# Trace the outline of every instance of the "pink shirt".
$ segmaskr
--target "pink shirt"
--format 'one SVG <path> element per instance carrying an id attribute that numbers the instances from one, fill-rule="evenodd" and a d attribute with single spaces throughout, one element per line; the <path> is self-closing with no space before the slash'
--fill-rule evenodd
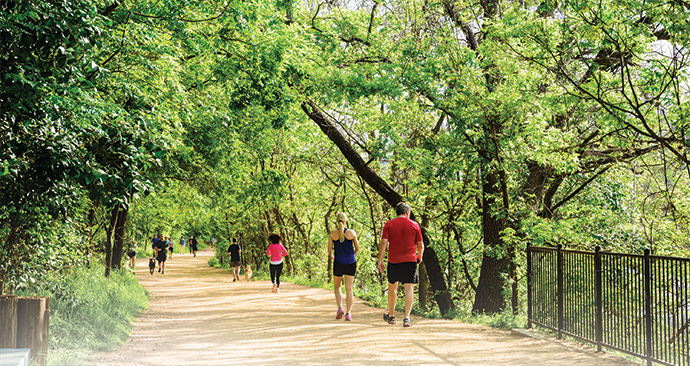
<path id="1" fill-rule="evenodd" d="M 282 262 L 282 257 L 287 256 L 288 254 L 286 248 L 281 244 L 283 243 L 270 243 L 267 250 L 267 255 L 270 256 L 270 261 L 273 262 Z"/>

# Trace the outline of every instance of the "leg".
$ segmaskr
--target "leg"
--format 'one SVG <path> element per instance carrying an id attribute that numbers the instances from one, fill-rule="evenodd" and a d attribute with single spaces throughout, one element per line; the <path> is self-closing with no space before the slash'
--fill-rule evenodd
<path id="1" fill-rule="evenodd" d="M 276 292 L 277 287 L 276 283 L 276 279 L 278 271 L 278 265 L 270 264 L 270 269 L 271 281 L 273 285 L 272 290 L 272 292 Z"/>
<path id="2" fill-rule="evenodd" d="M 388 311 L 389 316 L 394 316 L 395 314 L 395 307 L 397 299 L 397 292 L 398 282 L 394 282 L 396 283 L 389 283 L 388 286 L 388 301 L 389 313 Z"/>
<path id="3" fill-rule="evenodd" d="M 352 309 L 354 296 L 353 295 L 353 286 L 354 276 L 346 275 L 345 275 L 346 301 L 346 314 L 350 314 Z"/>
<path id="4" fill-rule="evenodd" d="M 338 308 L 342 308 L 342 299 L 341 286 L 343 277 L 341 276 L 335 276 L 333 277 L 334 281 L 334 292 L 335 296 L 336 304 Z"/>
<path id="5" fill-rule="evenodd" d="M 280 286 L 280 277 L 282 273 L 283 267 L 283 263 L 280 263 L 278 266 L 277 272 L 276 275 L 276 284 L 279 289 Z"/>
<path id="6" fill-rule="evenodd" d="M 405 292 L 405 318 L 410 318 L 411 311 L 414 300 L 414 284 L 412 283 L 406 283 L 404 284 Z"/>

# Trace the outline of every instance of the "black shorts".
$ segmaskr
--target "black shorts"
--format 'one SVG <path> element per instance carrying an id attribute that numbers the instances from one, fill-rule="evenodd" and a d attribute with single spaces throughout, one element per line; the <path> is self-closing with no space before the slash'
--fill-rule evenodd
<path id="1" fill-rule="evenodd" d="M 396 264 L 392 263 L 388 263 L 387 272 L 388 282 L 391 284 L 398 282 L 404 284 L 408 283 L 417 284 L 418 280 L 417 262 L 405 262 Z"/>
<path id="2" fill-rule="evenodd" d="M 337 261 L 333 261 L 333 276 L 340 277 L 344 275 L 356 276 L 355 275 L 357 267 L 357 263 L 356 262 L 351 264 L 345 265 L 341 264 Z"/>

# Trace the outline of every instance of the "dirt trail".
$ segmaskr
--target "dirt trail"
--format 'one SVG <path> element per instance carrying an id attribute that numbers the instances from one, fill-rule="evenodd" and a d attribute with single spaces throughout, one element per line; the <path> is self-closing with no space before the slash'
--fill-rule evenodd
<path id="1" fill-rule="evenodd" d="M 285 283 L 281 284 L 281 294 L 270 293 L 271 285 L 268 281 L 233 282 L 230 272 L 208 267 L 207 261 L 212 252 L 204 251 L 194 258 L 190 255 L 176 255 L 168 261 L 165 276 L 158 273 L 150 276 L 146 262 L 138 262 L 137 278 L 150 293 L 150 306 L 138 319 L 128 342 L 116 351 L 94 355 L 93 362 L 97 365 L 146 365 L 165 366 L 188 365 L 389 365 L 568 365 L 572 366 L 611 365 L 629 366 L 636 364 L 610 355 L 598 353 L 570 342 L 529 338 L 486 327 L 443 320 L 431 320 L 412 316 L 412 328 L 403 328 L 400 320 L 396 326 L 385 324 L 382 319 L 383 310 L 367 306 L 359 299 L 355 300 L 352 323 L 334 319 L 335 308 L 333 292 Z"/>

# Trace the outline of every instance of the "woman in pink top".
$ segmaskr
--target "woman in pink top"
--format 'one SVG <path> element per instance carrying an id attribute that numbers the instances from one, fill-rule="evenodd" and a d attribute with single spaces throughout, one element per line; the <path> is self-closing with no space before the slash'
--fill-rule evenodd
<path id="1" fill-rule="evenodd" d="M 272 233 L 267 237 L 270 243 L 267 250 L 267 254 L 270 258 L 270 270 L 271 280 L 273 284 L 272 292 L 279 293 L 280 279 L 283 267 L 283 260 L 281 258 L 288 255 L 287 249 L 281 244 L 282 237 L 276 233 Z"/>

